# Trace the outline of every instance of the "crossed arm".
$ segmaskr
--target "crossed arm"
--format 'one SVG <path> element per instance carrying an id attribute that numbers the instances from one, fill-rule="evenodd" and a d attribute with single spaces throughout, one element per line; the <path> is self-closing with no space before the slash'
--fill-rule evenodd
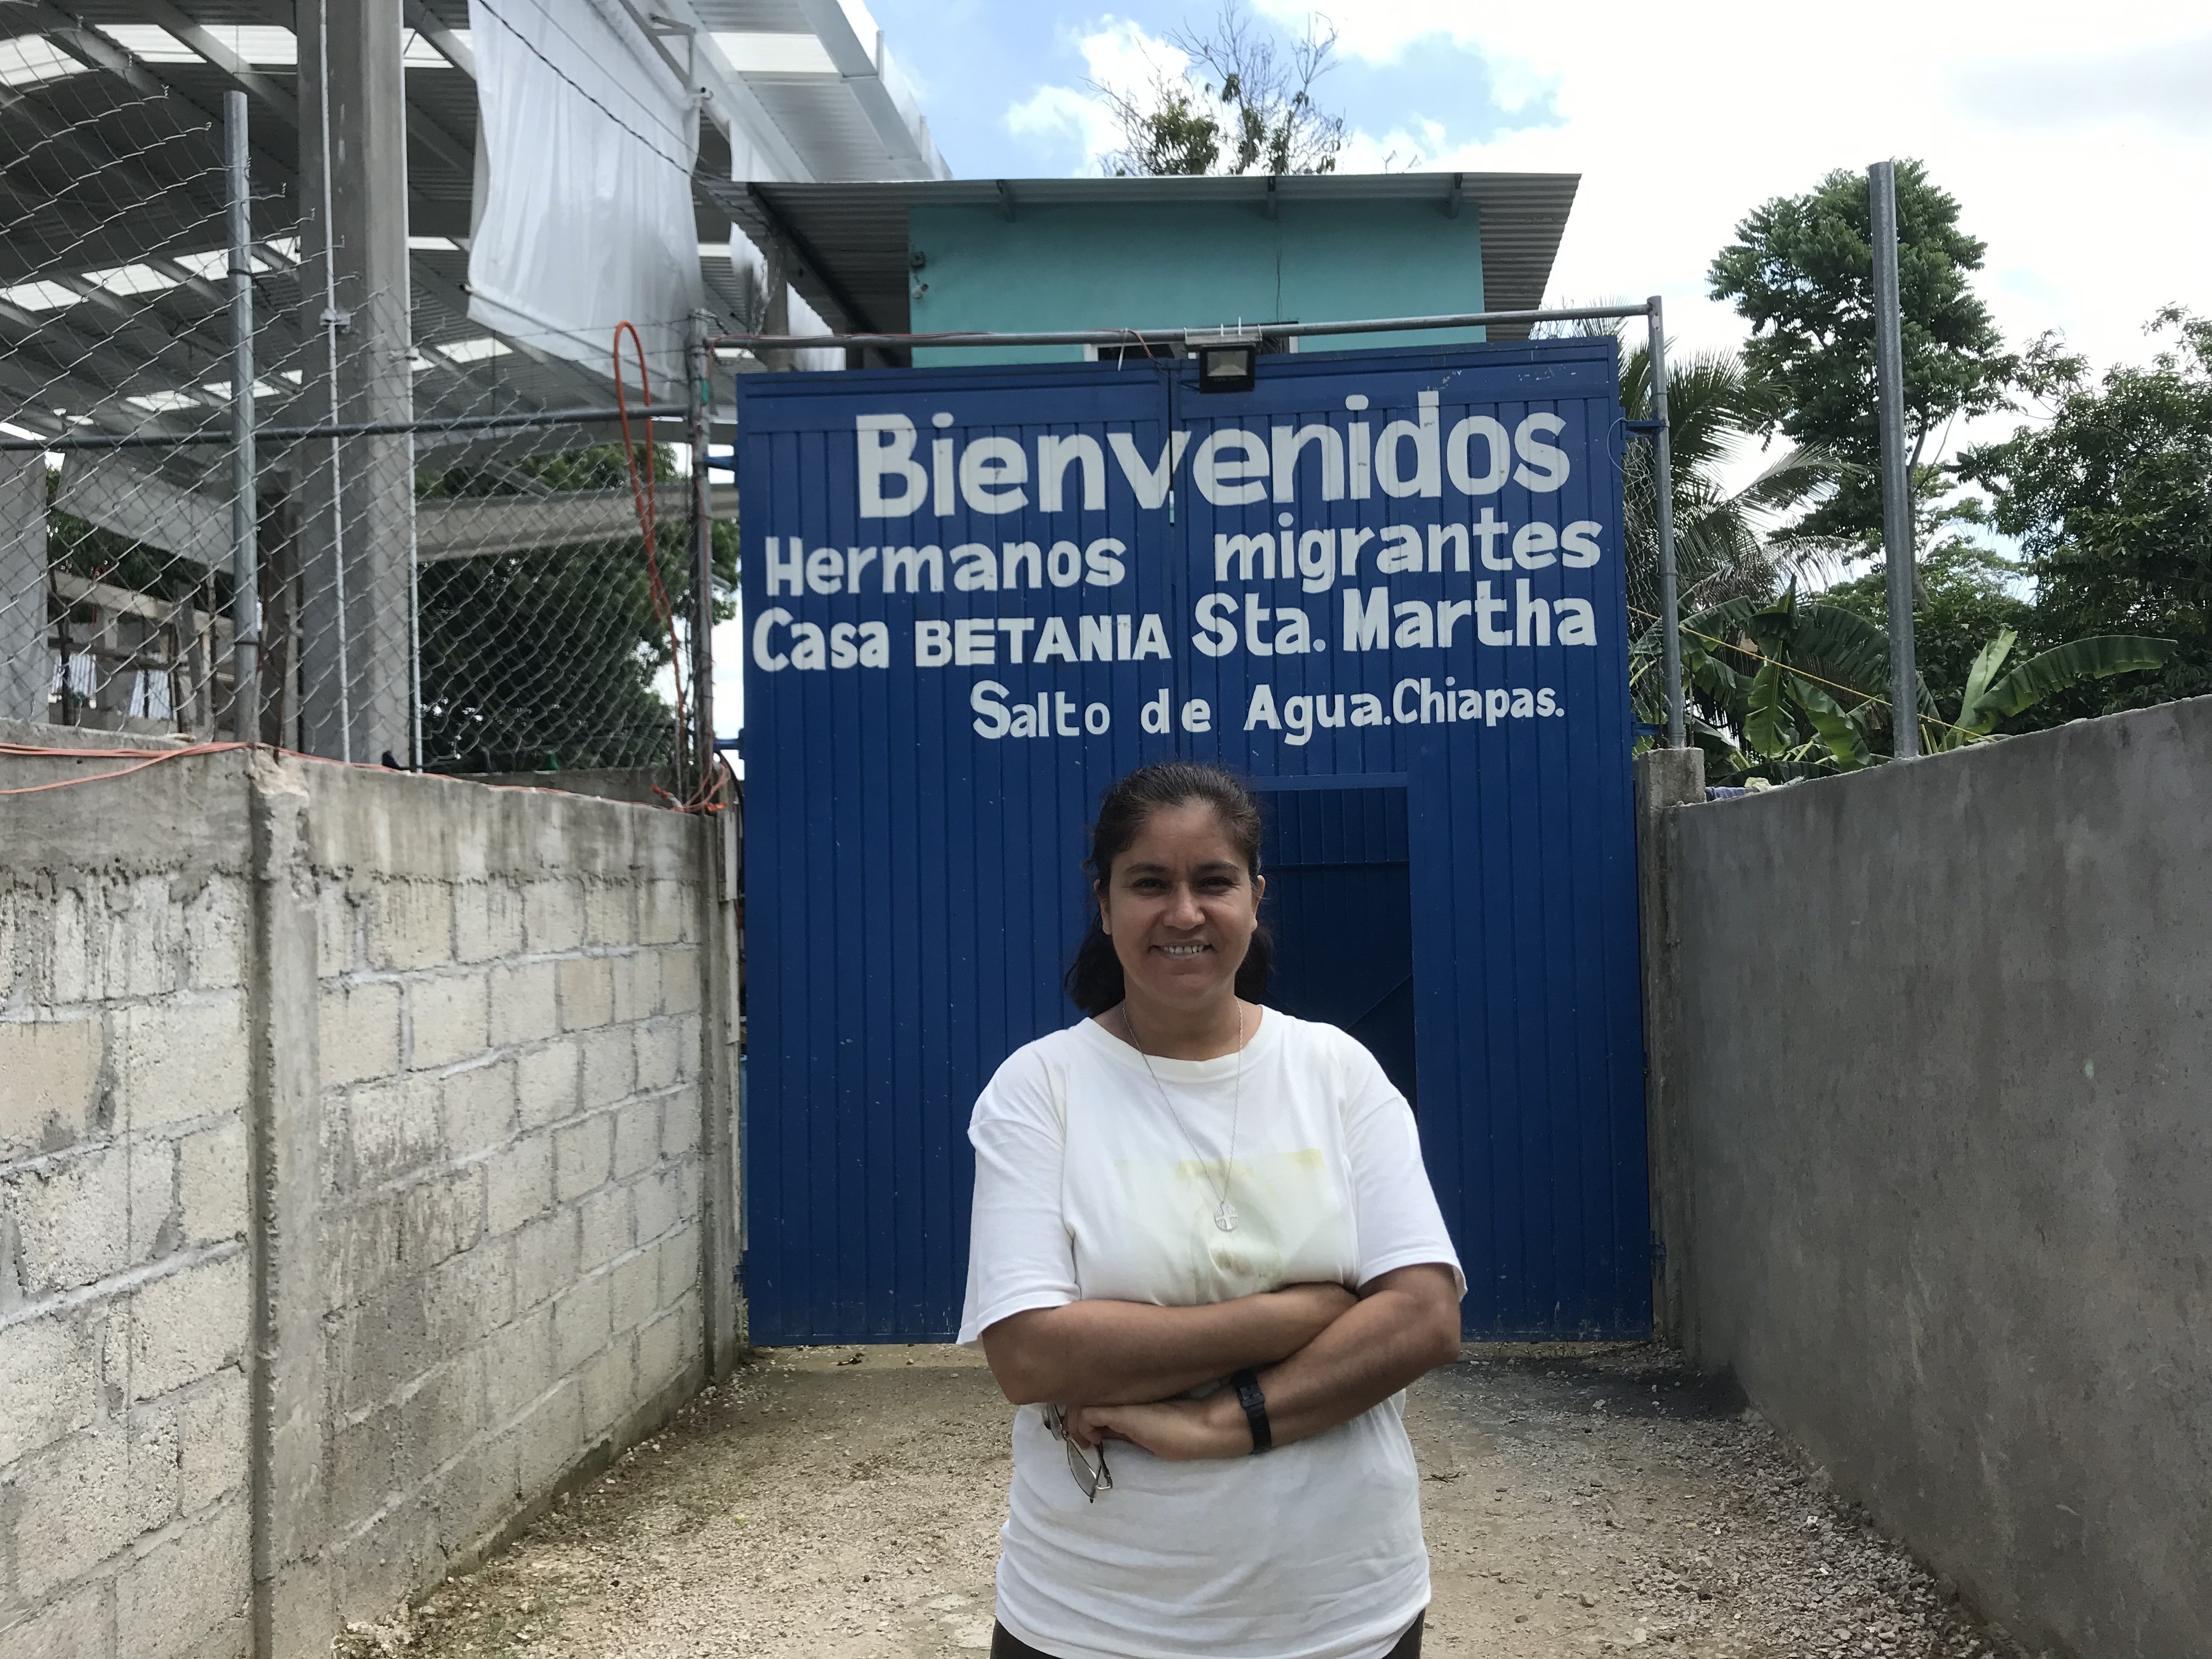
<path id="1" fill-rule="evenodd" d="M 1422 1263 L 1381 1274 L 1354 1294 L 1336 1285 L 1303 1285 L 1211 1305 L 1176 1308 L 1095 1299 L 1018 1314 L 986 1329 L 981 1340 L 994 1376 L 1012 1402 L 1062 1404 L 1071 1435 L 1087 1446 L 1106 1438 L 1126 1439 L 1171 1460 L 1239 1455 L 1250 1451 L 1249 1425 L 1233 1391 L 1222 1389 L 1201 1401 L 1176 1397 L 1243 1368 L 1257 1370 L 1275 1444 L 1287 1444 L 1352 1419 L 1459 1352 L 1457 1285 L 1449 1267 Z"/>

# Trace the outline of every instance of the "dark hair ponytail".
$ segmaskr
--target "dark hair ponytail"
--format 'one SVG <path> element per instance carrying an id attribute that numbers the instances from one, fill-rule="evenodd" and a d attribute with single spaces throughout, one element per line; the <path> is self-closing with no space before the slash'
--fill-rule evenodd
<path id="1" fill-rule="evenodd" d="M 1238 780 L 1218 767 L 1197 763 L 1166 762 L 1144 767 L 1122 777 L 1103 795 L 1084 867 L 1091 880 L 1086 896 L 1088 929 L 1063 979 L 1066 995 L 1087 1014 L 1101 1015 L 1124 1000 L 1125 989 L 1122 967 L 1098 915 L 1098 893 L 1109 884 L 1114 862 L 1131 846 L 1153 812 L 1198 801 L 1212 808 L 1256 887 L 1261 873 L 1261 817 L 1255 797 Z M 1272 960 L 1272 941 L 1264 926 L 1255 929 L 1235 979 L 1236 994 L 1256 1002 L 1265 993 Z"/>

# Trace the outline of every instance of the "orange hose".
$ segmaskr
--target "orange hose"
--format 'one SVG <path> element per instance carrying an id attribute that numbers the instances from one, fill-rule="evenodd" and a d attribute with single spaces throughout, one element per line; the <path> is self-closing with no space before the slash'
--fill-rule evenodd
<path id="1" fill-rule="evenodd" d="M 46 792 L 128 776 L 167 761 L 257 749 L 302 762 L 379 772 L 393 770 L 375 763 L 343 761 L 270 744 L 213 741 L 161 750 L 96 749 L 0 743 L 0 759 L 125 760 L 134 763 L 111 770 L 52 781 L 40 785 L 0 788 L 0 798 Z M 720 781 L 713 778 L 696 802 L 680 802 L 669 792 L 656 786 L 653 791 L 678 811 L 714 813 L 727 804 L 709 799 Z M 563 793 L 537 785 L 483 785 L 488 787 L 520 793 Z M 455 781 L 476 781 L 470 775 L 404 772 L 404 775 L 445 777 Z"/>
<path id="2" fill-rule="evenodd" d="M 0 796 L 27 795 L 129 775 L 174 758 L 218 753 L 245 746 L 235 744 L 208 744 L 150 752 L 141 750 L 80 750 L 36 748 L 21 745 L 0 745 L 0 755 L 14 757 L 39 758 L 131 758 L 136 763 L 100 773 L 58 780 L 40 785 L 0 789 Z"/>

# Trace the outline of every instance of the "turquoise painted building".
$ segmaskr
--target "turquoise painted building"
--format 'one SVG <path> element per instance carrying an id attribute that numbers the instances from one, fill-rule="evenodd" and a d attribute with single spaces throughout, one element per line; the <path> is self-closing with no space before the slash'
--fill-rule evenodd
<path id="1" fill-rule="evenodd" d="M 1173 329 L 1534 309 L 1540 302 L 1579 178 L 1571 174 L 1397 173 L 1282 177 L 953 180 L 845 185 L 732 185 L 725 198 L 739 227 L 763 246 L 780 242 L 799 293 L 832 327 L 854 332 L 1050 331 L 1106 328 Z M 1082 359 L 1084 347 L 932 349 L 916 345 L 913 363 Z M 1375 348 L 1480 337 L 1480 330 L 1307 337 L 1301 350 Z M 1493 328 L 1493 339 L 1525 331 Z"/>

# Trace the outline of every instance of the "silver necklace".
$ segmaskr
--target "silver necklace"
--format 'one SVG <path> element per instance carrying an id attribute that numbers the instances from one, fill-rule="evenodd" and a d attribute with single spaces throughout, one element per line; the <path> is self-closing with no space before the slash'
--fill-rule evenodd
<path id="1" fill-rule="evenodd" d="M 1241 1003 L 1237 1006 L 1237 1067 L 1231 1128 L 1227 1157 L 1222 1164 L 1222 1178 L 1217 1188 L 1219 1201 L 1213 1215 L 1214 1225 L 1224 1233 L 1236 1231 L 1241 1217 L 1230 1200 L 1238 1121 L 1240 1116 L 1244 1046 Z M 1180 1117 L 1150 1061 L 1150 1058 L 1134 1029 L 1133 1021 L 1126 999 L 1121 1007 L 1125 1028 L 1170 1115 L 1193 1151 L 1203 1172 L 1209 1164 Z M 1206 1177 L 1210 1188 L 1216 1187 L 1210 1174 Z"/>

